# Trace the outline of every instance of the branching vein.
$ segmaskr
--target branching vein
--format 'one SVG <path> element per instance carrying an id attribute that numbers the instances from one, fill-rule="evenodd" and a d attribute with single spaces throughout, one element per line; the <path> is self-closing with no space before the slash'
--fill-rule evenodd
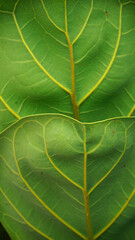
<path id="1" fill-rule="evenodd" d="M 113 64 L 114 61 L 117 53 L 120 41 L 121 35 L 122 18 L 122 4 L 120 4 L 120 11 L 119 22 L 119 26 L 118 37 L 116 45 L 114 52 L 114 53 L 110 62 L 106 70 L 98 82 L 93 88 L 90 92 L 87 93 L 84 97 L 78 104 L 79 107 L 92 93 L 93 93 L 101 83 L 104 79 L 108 73 Z"/>

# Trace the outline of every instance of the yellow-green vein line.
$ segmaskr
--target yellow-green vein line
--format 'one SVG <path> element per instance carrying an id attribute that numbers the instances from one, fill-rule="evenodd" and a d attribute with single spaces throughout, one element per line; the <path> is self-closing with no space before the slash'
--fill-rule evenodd
<path id="1" fill-rule="evenodd" d="M 135 125 L 135 122 L 132 122 L 128 127 L 127 129 L 128 131 L 131 127 Z"/>
<path id="2" fill-rule="evenodd" d="M 9 203 L 18 214 L 25 222 L 25 223 L 35 231 L 44 237 L 45 237 L 49 240 L 51 240 L 53 239 L 49 237 L 37 229 L 26 220 L 28 219 L 24 219 L 26 218 L 17 210 L 19 209 L 16 209 L 16 207 L 14 205 L 7 196 L 2 189 L 1 187 L 0 190 L 3 195 L 7 200 Z"/>
<path id="3" fill-rule="evenodd" d="M 94 92 L 104 79 L 108 73 L 113 64 L 114 61 L 117 53 L 120 41 L 121 35 L 122 18 L 122 4 L 120 4 L 120 11 L 119 22 L 119 26 L 118 37 L 116 45 L 113 56 L 106 70 L 98 82 L 91 90 L 91 91 L 86 94 L 82 100 L 80 100 L 79 104 L 78 102 L 78 107 Z"/>
<path id="4" fill-rule="evenodd" d="M 59 40 L 55 37 L 53 36 L 55 35 L 53 35 L 47 31 L 39 21 L 36 17 L 36 21 L 40 26 L 46 34 L 47 34 L 56 41 L 65 47 L 69 48 L 68 47 L 68 46 L 69 45 L 65 44 Z"/>
<path id="5" fill-rule="evenodd" d="M 4 212 L 3 218 L 8 217 L 16 221 L 17 222 L 18 222 L 24 225 L 25 223 L 22 221 L 18 219 L 13 216 L 8 215 L 10 214 L 5 214 Z"/>
<path id="6" fill-rule="evenodd" d="M 11 168 L 11 167 L 8 163 L 6 159 L 0 154 L 0 158 L 2 158 L 2 159 L 6 165 L 10 170 L 10 171 L 16 175 L 19 175 L 15 170 Z"/>
<path id="7" fill-rule="evenodd" d="M 84 207 L 84 203 L 81 202 L 71 194 L 69 192 L 64 189 L 65 188 L 61 186 L 57 183 L 56 183 L 58 187 L 62 189 L 66 195 L 67 195 L 79 204 Z"/>
<path id="8" fill-rule="evenodd" d="M 84 125 L 84 192 L 83 190 L 84 198 L 85 205 L 86 217 L 87 228 L 88 234 L 88 238 L 89 240 L 93 240 L 92 231 L 91 220 L 90 216 L 89 201 L 89 197 L 87 191 L 87 159 L 86 144 L 86 130 Z"/>
<path id="9" fill-rule="evenodd" d="M 126 93 L 130 99 L 134 102 L 135 102 L 135 99 L 129 91 L 125 88 L 123 88 Z"/>
<path id="10" fill-rule="evenodd" d="M 128 115 L 129 116 L 131 116 L 135 110 L 135 105 L 134 105 Z"/>
<path id="11" fill-rule="evenodd" d="M 23 182 L 27 187 L 30 191 L 35 197 L 42 205 L 46 209 L 57 219 L 63 224 L 78 235 L 84 239 L 85 239 L 84 236 L 71 226 L 60 217 L 49 207 L 48 208 L 48 204 L 47 206 L 44 201 L 41 199 L 40 198 L 36 193 L 30 186 L 26 180 L 24 178 L 21 173 L 21 171 L 19 167 L 19 165 L 17 161 L 15 150 L 15 144 L 14 146 L 16 133 L 18 129 L 17 129 L 14 135 L 13 140 L 13 149 L 15 160 L 16 165 L 21 179 L 22 179 Z"/>
<path id="12" fill-rule="evenodd" d="M 76 128 L 74 123 L 72 123 L 73 129 L 75 133 L 79 140 L 83 143 L 83 140 L 80 136 Z"/>
<path id="13" fill-rule="evenodd" d="M 75 69 L 74 65 L 73 52 L 73 47 L 70 41 L 69 34 L 68 36 L 67 20 L 67 11 L 66 0 L 65 1 L 65 29 L 66 29 L 65 33 L 69 47 L 70 56 L 71 64 L 71 81 L 72 89 L 71 98 L 73 107 L 74 117 L 75 119 L 79 120 L 79 109 L 77 105 L 76 99 L 75 88 Z"/>
<path id="14" fill-rule="evenodd" d="M 1 10 L 0 9 L 0 13 L 8 14 L 12 14 L 12 12 Z"/>
<path id="15" fill-rule="evenodd" d="M 75 43 L 79 38 L 83 32 L 87 24 L 92 12 L 93 8 L 93 0 L 91 0 L 91 7 L 89 13 L 85 22 L 81 30 L 77 36 L 73 41 L 72 44 L 76 44 Z"/>
<path id="16" fill-rule="evenodd" d="M 13 111 L 14 110 L 9 107 L 9 106 L 2 97 L 1 95 L 0 98 L 0 99 L 4 105 L 9 111 L 12 115 L 18 119 L 20 119 L 20 116 Z"/>
<path id="17" fill-rule="evenodd" d="M 135 4 L 135 2 L 131 1 L 127 1 L 129 2 L 122 3 L 123 6 L 129 4 Z"/>
<path id="18" fill-rule="evenodd" d="M 54 23 L 54 22 L 50 17 L 46 8 L 43 0 L 40 0 L 42 4 L 44 10 L 49 20 L 59 31 L 64 32 L 64 30 L 59 27 L 59 26 Z"/>
<path id="19" fill-rule="evenodd" d="M 124 154 L 126 149 L 126 143 L 127 129 L 125 129 L 125 141 L 124 148 L 122 153 L 116 162 L 112 167 L 104 176 L 104 177 L 100 179 L 88 193 L 88 195 L 90 195 L 98 185 L 102 182 L 103 182 L 104 179 L 110 174 L 120 161 Z"/>
<path id="20" fill-rule="evenodd" d="M 19 34 L 22 41 L 24 45 L 32 57 L 36 63 L 45 74 L 56 84 L 65 91 L 70 94 L 71 94 L 70 90 L 69 90 L 66 88 L 55 79 L 51 76 L 48 72 L 41 64 L 37 59 L 33 53 L 30 49 L 25 40 L 23 36 L 20 28 L 17 21 L 15 14 L 16 7 L 18 3 L 18 0 L 17 3 L 16 2 L 12 15 L 13 13 L 13 18 Z"/>
<path id="21" fill-rule="evenodd" d="M 95 235 L 94 240 L 95 240 L 105 232 L 118 218 L 125 209 L 132 198 L 135 193 L 135 189 L 134 189 L 131 194 L 130 196 L 123 206 L 118 213 L 106 227 L 102 229 L 99 233 Z"/>
<path id="22" fill-rule="evenodd" d="M 68 176 L 63 173 L 54 163 L 50 157 L 47 150 L 47 145 L 45 135 L 45 126 L 43 129 L 43 137 L 44 141 L 45 151 L 46 154 L 48 159 L 53 166 L 56 170 L 58 172 L 65 178 L 74 185 L 83 191 L 84 189 L 76 183 L 69 178 L 68 177 Z"/>
<path id="23" fill-rule="evenodd" d="M 102 137 L 101 138 L 99 142 L 95 147 L 96 148 L 94 148 L 88 152 L 87 151 L 87 155 L 91 154 L 92 153 L 98 149 L 101 145 L 104 139 L 106 133 L 106 129 L 110 123 L 108 123 L 104 128 L 104 132 Z"/>

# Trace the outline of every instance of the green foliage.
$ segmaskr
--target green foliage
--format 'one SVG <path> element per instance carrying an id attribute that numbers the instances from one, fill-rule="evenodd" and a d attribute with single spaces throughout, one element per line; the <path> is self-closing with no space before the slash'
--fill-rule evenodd
<path id="1" fill-rule="evenodd" d="M 134 212 L 135 210 L 135 200 L 134 196 L 135 190 L 135 169 L 134 157 L 135 151 L 135 123 L 134 118 L 129 119 L 123 118 L 111 120 L 90 124 L 83 124 L 64 116 L 48 115 L 38 116 L 22 119 L 6 131 L 0 136 L 1 162 L 0 177 L 2 197 L 1 200 L 1 206 L 3 210 L 3 223 L 10 225 L 12 220 L 15 231 L 11 233 L 12 239 L 17 239 L 17 236 L 23 239 L 60 239 L 87 239 L 87 235 L 91 239 L 91 230 L 95 239 L 115 239 L 116 235 L 121 240 L 126 239 L 123 235 L 123 230 L 130 222 L 132 218 L 135 224 Z M 134 226 L 126 232 L 127 237 L 131 230 L 135 237 L 134 230 Z"/>
<path id="2" fill-rule="evenodd" d="M 31 1 L 23 0 L 10 2 L 1 0 L 0 9 L 0 15 L 1 29 L 0 33 L 1 59 L 1 80 L 0 85 L 1 99 L 0 103 L 1 111 L 0 125 L 1 131 L 19 118 L 32 114 L 47 113 L 56 113 L 65 114 L 72 117 L 76 114 L 81 121 L 90 122 L 113 117 L 125 116 L 130 115 L 134 111 L 135 99 L 135 42 L 135 1 L 129 2 L 127 1 L 123 4 L 116 0 L 104 1 L 106 0 L 97 1 L 89 0 L 76 2 L 76 0 L 68 0 L 67 3 L 63 0 L 51 1 L 42 1 L 35 0 Z M 71 66 L 71 57 L 73 61 Z M 73 53 L 73 56 L 69 55 Z"/>
<path id="3" fill-rule="evenodd" d="M 134 161 L 135 151 L 135 114 L 135 1 L 123 0 L 54 0 L 0 0 L 0 133 L 0 220 L 10 236 L 12 240 L 40 240 L 44 239 L 65 240 L 71 239 L 76 240 L 82 239 L 97 240 L 135 240 L 134 226 L 135 222 L 135 165 Z"/>

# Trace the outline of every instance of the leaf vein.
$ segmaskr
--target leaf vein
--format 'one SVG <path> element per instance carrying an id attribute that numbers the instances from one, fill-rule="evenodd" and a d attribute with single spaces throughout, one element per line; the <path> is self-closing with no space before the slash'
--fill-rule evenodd
<path id="1" fill-rule="evenodd" d="M 39 197 L 38 196 L 34 190 L 32 189 L 28 183 L 24 178 L 21 173 L 21 171 L 17 161 L 15 150 L 15 137 L 18 129 L 17 129 L 14 134 L 13 141 L 13 149 L 15 160 L 16 165 L 19 173 L 20 177 L 25 185 L 26 185 L 29 190 L 42 205 L 43 206 L 57 219 L 63 224 L 76 234 L 84 239 L 85 239 L 85 237 L 75 229 L 66 222 L 58 215 L 49 207 L 47 206 L 43 200 Z M 45 234 L 41 233 L 39 233 L 43 235 Z M 50 238 L 49 238 L 47 239 L 52 239 Z"/>
<path id="2" fill-rule="evenodd" d="M 12 207 L 18 214 L 25 222 L 25 223 L 35 231 L 41 235 L 45 237 L 49 240 L 53 240 L 53 239 L 49 237 L 37 229 L 30 223 L 29 223 L 27 219 L 25 219 L 25 218 L 14 205 L 8 197 L 4 192 L 1 187 L 0 190 L 3 195 L 7 200 Z"/>
<path id="3" fill-rule="evenodd" d="M 121 35 L 122 19 L 122 4 L 120 4 L 120 11 L 119 22 L 119 26 L 118 37 L 116 45 L 113 56 L 106 70 L 96 85 L 90 90 L 78 104 L 79 107 L 92 93 L 93 93 L 102 82 L 108 73 L 113 64 L 114 61 L 117 53 L 120 41 Z"/>
<path id="4" fill-rule="evenodd" d="M 118 213 L 106 227 L 104 228 L 97 234 L 96 235 L 94 239 L 95 240 L 105 232 L 118 218 L 125 209 L 130 201 L 134 195 L 135 194 L 135 190 L 134 188 L 131 194 L 121 209 Z"/>
<path id="5" fill-rule="evenodd" d="M 45 6 L 45 4 L 43 0 L 40 0 L 42 4 L 44 10 L 49 20 L 59 31 L 64 32 L 64 30 L 59 27 L 58 26 L 58 25 L 54 23 L 54 22 L 49 15 L 49 14 Z"/>
<path id="6" fill-rule="evenodd" d="M 47 150 L 47 145 L 45 135 L 45 126 L 43 129 L 43 135 L 45 150 L 46 154 L 48 159 L 53 166 L 56 170 L 58 172 L 65 178 L 74 185 L 79 188 L 83 191 L 83 188 L 69 178 L 66 176 L 68 175 L 66 175 L 59 169 L 58 168 L 54 163 L 50 157 Z M 46 125 L 47 127 L 47 124 Z"/>
<path id="7" fill-rule="evenodd" d="M 85 22 L 81 30 L 75 39 L 73 40 L 72 45 L 75 44 L 75 43 L 79 38 L 83 32 L 87 24 L 92 12 L 93 8 L 93 0 L 91 0 L 91 7 Z"/>
<path id="8" fill-rule="evenodd" d="M 37 59 L 33 53 L 30 49 L 25 40 L 23 36 L 20 28 L 17 21 L 15 14 L 16 7 L 18 3 L 20 1 L 16 1 L 18 2 L 16 3 L 12 14 L 13 16 L 14 21 L 17 28 L 19 34 L 24 45 L 32 57 L 36 63 L 45 74 L 57 85 L 65 91 L 70 94 L 70 91 L 61 84 L 48 73 L 48 72 L 41 64 Z"/>
<path id="9" fill-rule="evenodd" d="M 20 116 L 13 111 L 13 109 L 11 109 L 11 108 L 5 101 L 2 97 L 1 95 L 0 98 L 0 99 L 4 105 L 9 111 L 12 115 L 18 119 L 20 119 Z"/>
<path id="10" fill-rule="evenodd" d="M 103 182 L 106 177 L 108 177 L 108 176 L 114 169 L 120 161 L 124 154 L 126 150 L 126 141 L 127 131 L 125 128 L 125 141 L 124 148 L 122 153 L 116 162 L 112 167 L 105 175 L 105 176 L 100 179 L 92 188 L 88 193 L 89 196 L 99 184 Z"/>

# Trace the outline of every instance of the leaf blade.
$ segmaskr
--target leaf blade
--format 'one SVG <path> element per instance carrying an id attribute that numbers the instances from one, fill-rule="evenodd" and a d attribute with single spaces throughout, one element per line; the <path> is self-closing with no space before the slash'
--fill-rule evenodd
<path id="1" fill-rule="evenodd" d="M 75 239 L 87 239 L 90 223 L 87 213 L 89 208 L 92 225 L 93 239 L 101 239 L 109 233 L 108 229 L 115 227 L 115 222 L 122 218 L 122 213 L 127 209 L 134 194 L 134 166 L 133 159 L 135 147 L 134 146 L 135 141 L 134 136 L 135 118 L 121 118 L 90 124 L 83 124 L 61 115 L 41 115 L 24 118 L 1 134 L 0 141 L 1 156 L 0 160 L 1 168 L 1 175 L 0 182 L 2 191 L 6 191 L 7 197 L 12 204 L 20 211 L 25 220 L 25 224 L 29 226 L 33 226 L 37 233 L 40 232 L 43 236 L 54 239 L 60 239 L 72 237 Z M 92 176 L 89 170 L 89 165 L 94 159 L 92 154 L 95 154 L 95 162 L 99 162 L 98 153 L 101 157 L 101 148 L 104 153 L 102 162 L 106 163 L 102 169 L 102 174 L 97 179 L 97 169 L 93 167 L 90 169 L 96 173 Z M 12 153 L 12 158 L 8 156 L 6 149 L 2 150 L 3 139 L 7 139 L 4 145 L 7 145 Z M 49 227 L 45 230 L 43 223 L 51 226 L 51 230 L 47 233 Z M 115 153 L 112 158 L 108 158 L 108 153 L 112 153 L 112 148 Z M 48 158 L 46 148 L 52 160 L 55 165 L 52 164 Z M 90 184 L 92 187 L 92 182 L 96 184 L 89 194 Z M 77 183 L 83 183 L 82 188 L 73 182 L 73 180 Z M 17 172 L 13 172 L 14 165 L 17 166 Z M 125 133 L 127 129 L 126 142 L 126 150 L 125 147 Z M 14 188 L 14 194 L 18 200 L 16 201 L 12 195 Z M 84 125 L 86 128 L 86 136 L 84 136 Z M 112 206 L 113 212 L 109 211 L 109 206 Z M 111 240 L 115 239 L 113 235 L 109 235 Z M 44 135 L 46 139 L 46 144 L 44 144 Z M 3 161 L 6 157 L 7 164 Z M 61 227 L 58 229 L 58 221 Z M 64 140 L 63 136 L 69 137 Z M 36 221 L 40 218 L 40 223 Z M 5 208 L 3 202 L 3 211 Z M 103 216 L 106 211 L 106 217 Z M 95 129 L 97 133 L 95 137 Z M 57 149 L 58 143 L 60 147 Z M 67 136 L 66 132 L 70 133 Z M 20 149 L 20 142 L 21 144 L 21 152 Z M 91 237 L 89 232 L 89 238 Z M 106 172 L 107 174 L 103 177 Z"/>

